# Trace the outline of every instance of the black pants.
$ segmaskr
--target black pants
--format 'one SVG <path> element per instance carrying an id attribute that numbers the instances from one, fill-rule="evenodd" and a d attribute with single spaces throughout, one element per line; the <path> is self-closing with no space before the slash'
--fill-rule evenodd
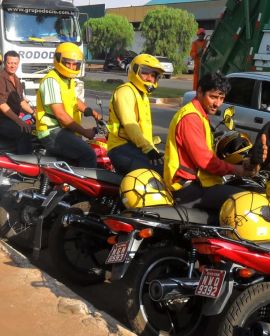
<path id="1" fill-rule="evenodd" d="M 174 197 L 177 203 L 178 203 L 189 208 L 195 207 L 200 208 L 215 210 L 219 211 L 223 203 L 231 196 L 239 192 L 243 192 L 245 190 L 238 187 L 227 185 L 220 184 L 210 187 L 203 187 L 197 182 L 192 182 L 192 183 L 178 191 L 174 192 Z"/>
<path id="2" fill-rule="evenodd" d="M 3 142 L 3 150 L 5 150 L 5 145 L 7 146 L 7 150 L 9 150 L 9 148 L 13 148 L 17 155 L 18 154 L 28 154 L 32 153 L 32 137 L 31 133 L 27 133 L 21 130 L 21 129 L 15 122 L 10 119 L 6 118 L 1 118 L 0 121 L 0 143 Z"/>
<path id="3" fill-rule="evenodd" d="M 58 128 L 52 131 L 51 131 L 50 135 L 40 140 L 42 144 L 50 154 L 58 156 L 63 160 L 73 160 L 81 167 L 92 168 L 96 168 L 97 162 L 95 151 L 84 141 L 80 137 L 76 135 L 72 132 L 67 129 L 63 128 Z"/>

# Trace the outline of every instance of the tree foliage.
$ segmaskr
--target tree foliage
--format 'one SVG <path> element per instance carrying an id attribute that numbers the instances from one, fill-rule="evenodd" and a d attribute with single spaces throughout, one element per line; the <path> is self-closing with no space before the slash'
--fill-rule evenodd
<path id="1" fill-rule="evenodd" d="M 92 18 L 87 21 L 84 25 L 90 27 L 92 31 L 92 37 L 91 41 L 88 45 L 88 48 L 94 58 L 100 55 L 105 55 L 107 51 L 114 48 L 120 50 L 125 48 L 131 45 L 133 41 L 134 37 L 134 30 L 132 24 L 128 22 L 127 18 L 117 15 L 111 14 L 107 14 L 103 17 L 99 18 Z"/>
<path id="2" fill-rule="evenodd" d="M 184 10 L 166 7 L 162 7 L 148 12 L 141 24 L 140 29 L 145 40 L 144 45 L 144 52 L 156 55 L 167 56 L 173 63 L 176 72 L 180 72 L 183 67 L 183 60 L 185 56 L 189 54 L 190 49 L 193 36 L 194 36 L 198 26 L 196 21 L 194 15 Z"/>

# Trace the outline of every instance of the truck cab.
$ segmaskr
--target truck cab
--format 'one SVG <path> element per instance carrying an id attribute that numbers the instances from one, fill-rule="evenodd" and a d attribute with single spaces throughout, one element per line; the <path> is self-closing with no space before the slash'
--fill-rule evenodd
<path id="1" fill-rule="evenodd" d="M 14 50 L 18 52 L 20 56 L 20 64 L 17 73 L 16 73 L 23 83 L 26 97 L 34 107 L 36 103 L 36 91 L 38 88 L 40 80 L 53 66 L 53 60 L 54 52 L 59 43 L 70 42 L 77 44 L 83 52 L 83 45 L 80 28 L 78 20 L 79 12 L 77 8 L 70 2 L 58 0 L 45 0 L 41 1 L 31 0 L 0 0 L 0 51 L 3 56 L 8 50 Z M 84 96 L 84 89 L 83 82 L 79 79 L 85 75 L 85 67 L 83 63 L 77 82 L 77 94 L 82 100 Z"/>

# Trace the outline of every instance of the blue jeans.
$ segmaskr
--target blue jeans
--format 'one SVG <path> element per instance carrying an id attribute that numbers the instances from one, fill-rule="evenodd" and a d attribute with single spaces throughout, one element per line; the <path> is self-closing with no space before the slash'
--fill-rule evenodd
<path id="1" fill-rule="evenodd" d="M 69 130 L 64 128 L 58 128 L 51 131 L 50 135 L 44 138 L 40 139 L 42 144 L 50 154 L 58 156 L 63 160 L 68 160 L 66 161 L 74 160 L 78 166 L 83 167 L 92 168 L 96 168 L 97 162 L 95 151 L 84 141 L 78 136 Z"/>
<path id="2" fill-rule="evenodd" d="M 219 211 L 223 203 L 231 196 L 237 193 L 244 191 L 241 187 L 223 184 L 218 184 L 211 187 L 202 187 L 199 182 L 196 181 L 191 183 L 187 186 L 175 192 L 174 193 L 174 197 L 177 203 L 182 205 L 188 208 L 196 207 L 197 208 L 210 209 Z"/>
<path id="3" fill-rule="evenodd" d="M 15 122 L 10 119 L 6 118 L 1 118 L 0 121 L 0 136 L 3 140 L 3 144 L 7 142 L 7 147 L 14 148 L 16 154 L 28 154 L 32 153 L 32 135 L 31 133 L 27 133 L 21 130 L 21 129 Z M 0 142 L 1 144 L 1 140 L 0 138 Z"/>
<path id="4" fill-rule="evenodd" d="M 132 143 L 128 143 L 114 148 L 108 152 L 108 156 L 109 156 L 116 171 L 121 175 L 125 175 L 131 171 L 142 168 L 152 169 L 156 171 L 162 176 L 163 174 L 163 164 L 158 164 L 160 165 L 155 166 L 150 163 L 149 158 L 144 153 Z"/>

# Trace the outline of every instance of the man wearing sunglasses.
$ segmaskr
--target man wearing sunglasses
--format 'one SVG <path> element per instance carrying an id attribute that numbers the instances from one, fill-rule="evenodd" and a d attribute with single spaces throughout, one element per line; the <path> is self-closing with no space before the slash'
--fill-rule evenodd
<path id="1" fill-rule="evenodd" d="M 162 174 L 163 166 L 163 162 L 162 157 L 154 145 L 152 131 L 152 121 L 150 105 L 148 96 L 158 85 L 158 80 L 164 71 L 159 61 L 153 56 L 146 54 L 140 54 L 133 59 L 130 65 L 128 76 L 128 82 L 117 87 L 112 96 L 109 108 L 109 119 L 108 126 L 109 130 L 108 147 L 108 154 L 117 172 L 124 175 L 133 170 L 141 168 L 148 168 L 153 169 Z"/>
<path id="2" fill-rule="evenodd" d="M 84 128 L 81 124 L 81 116 L 83 112 L 85 116 L 92 116 L 96 119 L 100 119 L 100 115 L 95 111 L 88 107 L 76 96 L 75 83 L 74 78 L 79 74 L 83 58 L 83 54 L 78 46 L 69 42 L 59 44 L 55 52 L 54 59 L 54 69 L 49 72 L 41 81 L 37 95 L 37 102 L 36 123 L 37 135 L 41 142 L 50 154 L 57 155 L 64 159 L 75 161 L 79 166 L 84 167 L 95 168 L 97 164 L 96 161 L 96 155 L 94 151 L 82 138 L 82 136 L 91 140 L 95 135 L 95 130 L 92 128 Z"/>

